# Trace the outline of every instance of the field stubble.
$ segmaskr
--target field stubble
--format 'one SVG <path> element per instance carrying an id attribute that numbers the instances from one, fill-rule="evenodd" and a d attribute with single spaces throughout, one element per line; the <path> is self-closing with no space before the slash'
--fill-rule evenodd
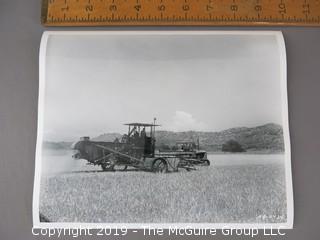
<path id="1" fill-rule="evenodd" d="M 199 170 L 188 172 L 182 170 L 176 173 L 162 174 L 157 174 L 146 172 L 96 172 L 70 173 L 41 178 L 40 212 L 53 222 L 92 222 L 115 223 L 205 223 L 280 223 L 286 221 L 286 200 L 284 166 L 280 164 L 263 164 L 257 165 L 222 166 L 199 167 Z"/>

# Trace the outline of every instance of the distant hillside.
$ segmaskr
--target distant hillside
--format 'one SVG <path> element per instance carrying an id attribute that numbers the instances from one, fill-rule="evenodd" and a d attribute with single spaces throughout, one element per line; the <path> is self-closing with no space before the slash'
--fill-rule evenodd
<path id="1" fill-rule="evenodd" d="M 59 150 L 64 150 L 71 149 L 72 142 L 54 142 L 44 141 L 43 143 L 43 147 L 44 149 Z"/>
<path id="2" fill-rule="evenodd" d="M 213 151 L 217 152 L 221 151 L 222 145 L 229 140 L 234 140 L 240 143 L 246 151 L 263 151 L 272 153 L 273 152 L 283 152 L 284 148 L 283 131 L 281 125 L 270 123 L 268 124 L 252 128 L 244 127 L 232 128 L 218 132 L 203 132 L 191 131 L 183 132 L 161 131 L 156 131 L 156 144 L 158 148 L 164 145 L 168 145 L 171 147 L 175 145 L 177 141 L 192 141 L 197 142 L 198 137 L 202 149 L 209 151 Z M 118 133 L 106 133 L 90 139 L 94 141 L 105 141 L 110 142 L 115 140 L 116 138 L 121 139 L 122 135 Z M 70 148 L 71 143 L 63 142 L 45 142 L 44 146 L 51 149 L 63 149 Z"/>
<path id="3" fill-rule="evenodd" d="M 117 137 L 120 141 L 122 137 L 122 135 L 118 133 L 105 133 L 103 134 L 102 134 L 98 136 L 91 139 L 93 141 L 100 141 L 113 142 Z"/>
<path id="4" fill-rule="evenodd" d="M 280 152 L 284 151 L 283 131 L 281 126 L 276 124 L 271 123 L 266 125 L 250 128 L 245 127 L 233 128 L 218 132 L 198 132 L 194 131 L 182 132 L 158 131 L 156 134 L 157 141 L 157 145 L 160 146 L 164 144 L 171 146 L 175 144 L 175 142 L 180 141 L 185 141 L 190 140 L 196 142 L 199 136 L 200 147 L 208 151 L 221 151 L 222 144 L 229 140 L 235 140 L 241 144 L 243 148 L 249 151 L 257 151 Z"/>

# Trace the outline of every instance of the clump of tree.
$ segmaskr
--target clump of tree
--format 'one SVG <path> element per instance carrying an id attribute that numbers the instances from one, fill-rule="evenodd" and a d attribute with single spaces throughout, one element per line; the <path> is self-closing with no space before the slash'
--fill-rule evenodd
<path id="1" fill-rule="evenodd" d="M 174 144 L 171 148 L 172 151 L 177 151 L 178 149 L 179 148 L 175 145 Z"/>
<path id="2" fill-rule="evenodd" d="M 167 144 L 161 144 L 159 147 L 159 149 L 163 151 L 167 151 L 171 150 L 170 146 Z"/>
<path id="3" fill-rule="evenodd" d="M 222 151 L 225 152 L 245 152 L 245 150 L 241 145 L 241 144 L 234 140 L 230 140 L 226 142 L 222 145 Z"/>

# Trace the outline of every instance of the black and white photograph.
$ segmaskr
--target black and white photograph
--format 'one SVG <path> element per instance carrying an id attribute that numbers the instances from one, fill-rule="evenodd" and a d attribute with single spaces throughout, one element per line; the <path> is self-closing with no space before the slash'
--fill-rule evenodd
<path id="1" fill-rule="evenodd" d="M 33 199 L 33 223 L 35 227 L 71 227 L 120 226 L 125 225 L 130 228 L 140 228 L 145 225 L 156 226 L 203 226 L 221 228 L 225 225 L 232 227 L 274 227 L 293 228 L 293 201 L 287 93 L 286 58 L 285 43 L 281 32 L 275 31 L 108 31 L 64 31 L 43 33 L 40 49 L 40 73 L 36 159 Z"/>

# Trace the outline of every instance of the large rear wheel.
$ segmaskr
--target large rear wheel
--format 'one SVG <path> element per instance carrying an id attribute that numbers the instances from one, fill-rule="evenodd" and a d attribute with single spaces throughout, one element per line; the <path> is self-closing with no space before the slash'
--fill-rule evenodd
<path id="1" fill-rule="evenodd" d="M 156 159 L 153 164 L 152 167 L 152 171 L 158 173 L 164 173 L 168 172 L 168 167 L 166 161 L 163 159 Z"/>

